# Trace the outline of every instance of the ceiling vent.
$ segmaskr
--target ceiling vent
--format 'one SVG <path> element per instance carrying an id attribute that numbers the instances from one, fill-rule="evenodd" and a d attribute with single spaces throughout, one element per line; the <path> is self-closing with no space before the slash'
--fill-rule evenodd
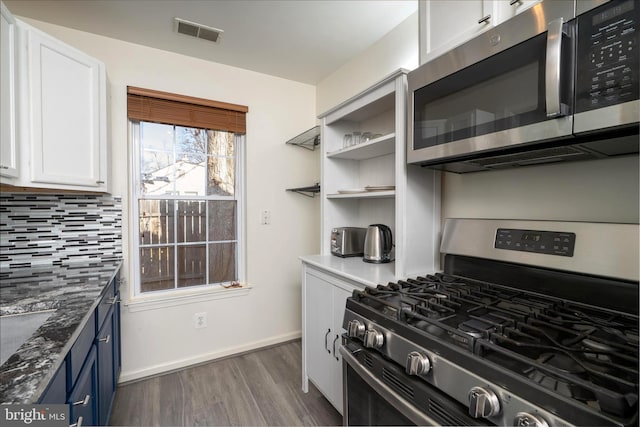
<path id="1" fill-rule="evenodd" d="M 179 18 L 174 18 L 174 29 L 178 33 L 202 39 L 216 43 L 219 43 L 221 35 L 225 31 L 192 22 Z"/>

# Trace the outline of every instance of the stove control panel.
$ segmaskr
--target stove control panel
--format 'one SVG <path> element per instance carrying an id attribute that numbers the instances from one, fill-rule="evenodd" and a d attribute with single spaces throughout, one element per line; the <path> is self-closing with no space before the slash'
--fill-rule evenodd
<path id="1" fill-rule="evenodd" d="M 487 380 L 481 376 L 482 372 L 474 373 L 460 366 L 443 356 L 430 350 L 371 320 L 347 308 L 345 313 L 343 326 L 347 329 L 350 322 L 355 321 L 352 328 L 354 332 L 363 330 L 357 325 L 364 325 L 366 331 L 362 337 L 345 339 L 349 340 L 362 341 L 367 350 L 372 348 L 386 360 L 391 361 L 400 369 L 404 368 L 404 372 L 429 384 L 449 396 L 457 402 L 465 406 L 472 417 L 480 417 L 498 426 L 518 426 L 541 427 L 556 426 L 571 427 L 575 426 L 546 409 L 535 405 L 515 393 Z"/>
<path id="2" fill-rule="evenodd" d="M 498 249 L 502 249 L 529 252 L 570 257 L 573 257 L 576 237 L 575 233 L 567 232 L 538 231 L 532 230 L 506 229 L 498 228 L 496 234 L 495 243 L 494 247 Z"/>

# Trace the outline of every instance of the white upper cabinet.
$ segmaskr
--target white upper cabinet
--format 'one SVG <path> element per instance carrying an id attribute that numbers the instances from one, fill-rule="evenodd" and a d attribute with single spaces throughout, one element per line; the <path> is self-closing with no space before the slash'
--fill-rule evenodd
<path id="1" fill-rule="evenodd" d="M 498 20 L 497 24 L 505 21 L 528 9 L 536 4 L 541 2 L 543 0 L 496 0 L 497 8 L 496 12 L 497 14 Z"/>
<path id="2" fill-rule="evenodd" d="M 494 0 L 423 0 L 419 2 L 421 63 L 427 62 L 431 59 L 441 55 L 456 46 L 485 31 L 495 25 L 497 5 Z"/>
<path id="3" fill-rule="evenodd" d="M 441 55 L 481 33 L 497 25 L 540 2 L 542 0 L 420 0 L 419 5 L 420 33 L 420 64 L 425 63 L 436 57 Z"/>
<path id="4" fill-rule="evenodd" d="M 28 186 L 51 188 L 65 188 L 77 190 L 108 191 L 107 182 L 106 92 L 106 79 L 104 65 L 99 61 L 30 26 L 25 25 L 28 88 L 26 98 L 26 123 L 28 139 L 21 142 L 28 143 L 30 150 L 30 170 Z"/>
<path id="5" fill-rule="evenodd" d="M 16 21 L 3 3 L 0 3 L 1 14 L 0 29 L 1 33 L 0 74 L 0 101 L 0 182 L 10 182 L 19 176 L 18 164 L 18 144 L 17 127 L 18 127 L 16 110 L 17 74 L 16 48 L 17 44 L 17 36 Z"/>
<path id="6" fill-rule="evenodd" d="M 13 17 L 2 2 L 0 79 L 1 83 L 0 174 L 0 183 L 23 187 L 100 192 L 109 192 L 108 172 L 106 76 L 104 64 L 92 57 Z"/>

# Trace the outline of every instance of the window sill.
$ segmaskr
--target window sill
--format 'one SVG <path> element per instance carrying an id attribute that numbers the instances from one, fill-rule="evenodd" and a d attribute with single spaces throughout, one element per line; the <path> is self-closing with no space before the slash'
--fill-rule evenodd
<path id="1" fill-rule="evenodd" d="M 230 288 L 218 287 L 211 289 L 193 291 L 193 290 L 176 291 L 166 295 L 140 296 L 130 298 L 129 301 L 123 303 L 127 308 L 129 312 L 136 312 L 149 310 L 153 310 L 205 301 L 237 297 L 248 295 L 252 287 L 246 284 L 238 288 Z"/>

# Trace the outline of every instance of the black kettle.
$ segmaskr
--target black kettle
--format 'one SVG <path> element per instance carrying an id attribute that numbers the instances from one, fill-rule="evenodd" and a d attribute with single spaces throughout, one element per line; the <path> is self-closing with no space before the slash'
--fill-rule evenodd
<path id="1" fill-rule="evenodd" d="M 393 243 L 391 230 L 388 226 L 381 224 L 373 224 L 368 226 L 364 243 L 364 254 L 363 261 L 371 263 L 387 263 L 391 261 L 391 251 L 393 247 Z"/>

